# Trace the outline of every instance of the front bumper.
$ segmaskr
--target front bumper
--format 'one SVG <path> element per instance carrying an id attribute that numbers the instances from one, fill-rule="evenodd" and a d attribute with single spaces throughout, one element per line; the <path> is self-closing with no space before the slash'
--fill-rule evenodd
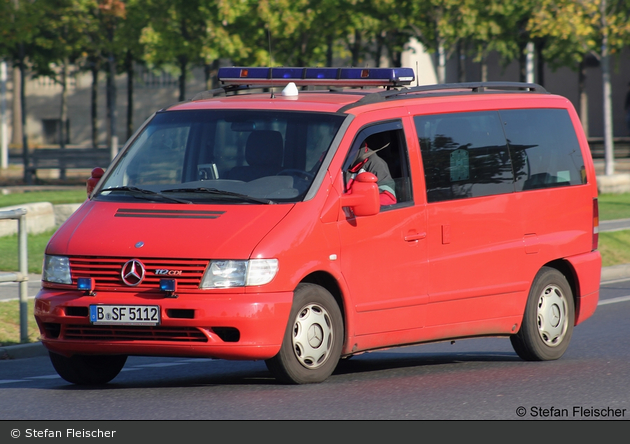
<path id="1" fill-rule="evenodd" d="M 76 354 L 93 354 L 102 355 L 115 354 L 157 356 L 201 357 L 249 360 L 267 359 L 276 355 L 280 348 L 287 324 L 293 297 L 293 292 L 265 293 L 184 293 L 175 298 L 166 298 L 160 294 L 141 293 L 99 292 L 94 296 L 87 296 L 83 292 L 52 289 L 42 289 L 36 297 L 34 314 L 44 346 L 51 351 L 68 356 Z M 89 318 L 89 306 L 100 304 L 127 305 L 160 305 L 161 323 L 157 326 L 93 325 Z"/>

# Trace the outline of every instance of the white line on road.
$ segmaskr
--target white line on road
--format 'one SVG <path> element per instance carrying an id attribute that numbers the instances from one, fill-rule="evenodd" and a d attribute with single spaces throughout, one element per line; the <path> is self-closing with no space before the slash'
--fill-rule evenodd
<path id="1" fill-rule="evenodd" d="M 616 303 L 621 302 L 630 301 L 630 296 L 624 296 L 620 297 L 612 298 L 598 301 L 598 306 L 600 305 L 604 305 Z"/>

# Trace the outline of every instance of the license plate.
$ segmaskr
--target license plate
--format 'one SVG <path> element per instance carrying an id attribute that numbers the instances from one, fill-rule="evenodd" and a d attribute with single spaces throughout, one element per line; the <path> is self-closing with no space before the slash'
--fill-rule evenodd
<path id="1" fill-rule="evenodd" d="M 160 307 L 147 305 L 90 305 L 90 320 L 92 324 L 109 325 L 135 325 L 150 326 L 159 325 L 160 321 Z"/>

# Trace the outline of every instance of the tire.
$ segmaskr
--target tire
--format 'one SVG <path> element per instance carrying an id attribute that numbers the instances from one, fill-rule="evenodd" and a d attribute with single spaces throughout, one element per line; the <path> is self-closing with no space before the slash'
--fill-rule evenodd
<path id="1" fill-rule="evenodd" d="M 570 286 L 565 276 L 556 269 L 548 267 L 543 267 L 536 276 L 531 287 L 521 327 L 518 333 L 510 337 L 513 348 L 522 359 L 529 361 L 542 361 L 559 359 L 567 349 L 573 332 L 575 313 L 573 294 Z"/>
<path id="2" fill-rule="evenodd" d="M 100 385 L 108 383 L 118 375 L 124 366 L 127 359 L 127 355 L 114 355 L 110 356 L 90 355 L 76 355 L 69 358 L 56 353 L 48 352 L 53 366 L 59 375 L 66 381 L 79 385 Z"/>
<path id="3" fill-rule="evenodd" d="M 312 284 L 299 284 L 295 292 L 292 309 L 279 353 L 273 358 L 266 360 L 267 367 L 278 380 L 285 383 L 296 384 L 317 383 L 322 382 L 330 376 L 339 362 L 344 336 L 344 330 L 341 312 L 337 303 L 331 294 L 322 287 Z"/>

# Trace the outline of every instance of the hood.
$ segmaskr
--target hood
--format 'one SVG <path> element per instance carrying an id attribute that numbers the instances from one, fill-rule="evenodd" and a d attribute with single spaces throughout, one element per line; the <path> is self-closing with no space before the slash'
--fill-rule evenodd
<path id="1" fill-rule="evenodd" d="M 88 201 L 77 210 L 59 229 L 50 241 L 46 250 L 47 254 L 75 256 L 179 258 L 193 259 L 248 259 L 254 248 L 271 229 L 293 208 L 294 204 L 258 205 L 189 205 L 125 203 Z"/>

